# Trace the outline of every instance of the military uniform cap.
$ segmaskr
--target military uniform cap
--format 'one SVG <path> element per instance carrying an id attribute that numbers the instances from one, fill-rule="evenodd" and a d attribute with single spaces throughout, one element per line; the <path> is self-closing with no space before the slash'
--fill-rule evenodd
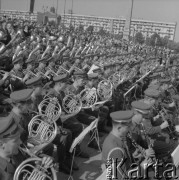
<path id="1" fill-rule="evenodd" d="M 143 114 L 148 114 L 151 107 L 151 105 L 145 103 L 140 101 L 133 101 L 131 104 L 131 105 L 134 109 L 135 110 Z"/>
<path id="2" fill-rule="evenodd" d="M 82 56 L 78 55 L 73 58 L 77 59 L 81 59 L 81 57 Z"/>
<path id="3" fill-rule="evenodd" d="M 127 110 L 128 111 L 118 111 L 110 113 L 110 116 L 114 122 L 118 123 L 122 123 L 120 122 L 125 123 L 126 123 L 130 122 L 132 117 L 133 117 L 134 113 L 135 112 L 131 111 Z"/>
<path id="4" fill-rule="evenodd" d="M 144 92 L 145 95 L 152 98 L 158 98 L 160 96 L 160 92 L 158 90 L 150 88 L 151 89 L 146 89 Z"/>
<path id="5" fill-rule="evenodd" d="M 64 56 L 63 59 L 65 61 L 69 60 L 70 58 L 68 56 Z"/>
<path id="6" fill-rule="evenodd" d="M 167 79 L 161 79 L 160 82 L 163 83 L 170 83 L 171 82 L 170 78 L 165 78 Z"/>
<path id="7" fill-rule="evenodd" d="M 25 84 L 28 86 L 35 86 L 41 84 L 42 80 L 42 77 L 35 77 L 33 78 L 32 78 L 26 81 Z"/>
<path id="8" fill-rule="evenodd" d="M 61 82 L 67 79 L 68 78 L 68 74 L 62 74 L 64 75 L 60 75 L 53 78 L 53 81 L 56 82 Z"/>
<path id="9" fill-rule="evenodd" d="M 75 76 L 86 77 L 87 77 L 87 73 L 84 71 L 74 71 L 73 75 Z"/>
<path id="10" fill-rule="evenodd" d="M 172 98 L 173 99 L 177 101 L 179 101 L 179 95 L 173 95 Z"/>
<path id="11" fill-rule="evenodd" d="M 97 79 L 99 75 L 97 74 L 99 73 L 90 73 L 89 75 L 88 73 L 88 78 L 91 79 Z"/>
<path id="12" fill-rule="evenodd" d="M 33 91 L 33 89 L 22 89 L 24 90 L 15 91 L 10 94 L 10 98 L 11 98 L 13 102 L 17 103 L 20 102 L 24 102 L 30 99 L 31 95 Z"/>
<path id="13" fill-rule="evenodd" d="M 151 84 L 147 87 L 150 89 L 157 90 L 160 88 L 160 85 L 158 84 Z"/>
<path id="14" fill-rule="evenodd" d="M 0 139 L 13 138 L 17 137 L 22 131 L 23 130 L 19 128 L 17 124 L 14 120 L 12 116 L 10 115 L 2 119 L 0 119 Z"/>
<path id="15" fill-rule="evenodd" d="M 91 55 L 91 54 L 88 54 L 84 56 L 87 58 L 93 57 Z"/>
<path id="16" fill-rule="evenodd" d="M 159 77 L 161 75 L 158 73 L 154 73 L 150 75 L 149 78 L 151 78 L 151 79 Z"/>
<path id="17" fill-rule="evenodd" d="M 13 62 L 13 64 L 22 63 L 23 63 L 23 57 L 21 56 L 19 57 L 17 57 Z"/>
<path id="18" fill-rule="evenodd" d="M 163 67 L 160 67 L 156 69 L 155 72 L 162 72 L 163 71 Z"/>

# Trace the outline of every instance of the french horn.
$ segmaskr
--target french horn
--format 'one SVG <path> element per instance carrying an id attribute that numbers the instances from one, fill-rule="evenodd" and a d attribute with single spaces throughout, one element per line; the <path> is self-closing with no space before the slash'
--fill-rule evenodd
<path id="1" fill-rule="evenodd" d="M 75 94 L 70 94 L 68 95 L 67 95 L 63 98 L 62 105 L 64 111 L 68 114 L 77 114 L 79 111 L 80 113 L 80 111 L 82 107 L 82 103 L 79 97 L 74 95 Z"/>
<path id="2" fill-rule="evenodd" d="M 81 91 L 79 96 L 81 100 L 82 104 L 82 108 L 87 109 L 93 107 L 94 103 L 95 105 L 97 101 L 97 95 L 96 90 L 95 88 L 89 89 L 91 88 L 85 88 L 85 89 Z"/>
<path id="3" fill-rule="evenodd" d="M 42 159 L 35 157 L 36 158 L 31 158 L 27 159 L 20 164 L 16 170 L 14 176 L 13 180 L 46 180 L 57 180 L 57 176 L 54 168 L 53 167 L 49 169 L 45 169 L 41 164 L 42 163 Z"/>
<path id="4" fill-rule="evenodd" d="M 61 112 L 61 106 L 56 97 L 49 97 L 47 95 L 39 105 L 38 108 L 40 114 L 45 115 L 47 116 L 49 120 L 56 121 L 60 118 Z"/>
<path id="5" fill-rule="evenodd" d="M 29 141 L 32 145 L 37 146 L 35 145 L 49 144 L 53 141 L 56 136 L 57 132 L 57 127 L 56 122 L 50 119 L 45 115 L 35 115 L 31 120 L 28 125 L 29 139 Z"/>
<path id="6" fill-rule="evenodd" d="M 23 153 L 25 153 L 31 157 L 27 159 L 20 164 L 16 170 L 14 176 L 13 180 L 57 180 L 57 176 L 54 167 L 47 169 L 42 166 L 42 159 L 38 158 L 37 155 L 43 148 L 53 141 L 56 136 L 57 132 L 57 126 L 55 122 L 53 121 L 49 121 L 48 117 L 43 115 L 38 115 L 34 117 L 33 117 L 30 122 L 28 126 L 30 143 L 32 143 L 35 147 L 30 149 L 24 148 L 19 147 L 19 150 Z"/>
<path id="7" fill-rule="evenodd" d="M 97 93 L 101 101 L 107 101 L 112 97 L 113 87 L 112 83 L 108 80 L 103 80 L 99 82 L 97 89 Z"/>

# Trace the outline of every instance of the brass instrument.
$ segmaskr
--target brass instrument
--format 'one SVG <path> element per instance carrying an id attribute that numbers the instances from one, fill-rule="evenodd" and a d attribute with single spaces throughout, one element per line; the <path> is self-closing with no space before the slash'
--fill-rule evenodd
<path id="1" fill-rule="evenodd" d="M 57 76 L 58 75 L 69 74 L 69 71 L 64 68 L 65 67 L 59 66 L 55 66 Z"/>
<path id="2" fill-rule="evenodd" d="M 111 82 L 108 80 L 103 80 L 99 82 L 98 85 L 97 89 L 97 93 L 101 101 L 109 101 L 111 99 L 113 90 L 113 86 Z"/>
<path id="3" fill-rule="evenodd" d="M 27 61 L 31 58 L 33 54 L 41 48 L 41 44 L 38 44 L 31 52 L 28 57 Z"/>
<path id="4" fill-rule="evenodd" d="M 21 82 L 22 80 L 23 79 L 13 74 L 13 72 L 9 72 L 9 76 L 13 77 L 11 78 L 19 79 Z M 0 74 L 3 75 L 8 72 L 5 72 L 7 71 L 2 70 L 0 70 Z"/>
<path id="5" fill-rule="evenodd" d="M 60 118 L 61 112 L 61 106 L 56 97 L 46 97 L 38 106 L 39 113 L 43 115 L 46 115 L 47 116 L 49 120 L 56 121 Z"/>
<path id="6" fill-rule="evenodd" d="M 70 94 L 68 95 L 67 95 L 63 98 L 62 105 L 64 111 L 68 114 L 75 114 L 79 113 L 82 107 L 82 103 L 79 97 L 74 95 L 75 94 Z"/>
<path id="7" fill-rule="evenodd" d="M 17 56 L 18 58 L 18 55 L 21 50 L 22 49 L 20 45 L 19 44 L 16 48 L 15 52 L 12 58 L 12 62 Z"/>
<path id="8" fill-rule="evenodd" d="M 59 48 L 59 47 L 60 46 L 56 45 L 52 54 L 52 56 L 53 58 L 56 54 Z"/>
<path id="9" fill-rule="evenodd" d="M 42 160 L 43 159 L 39 158 L 35 157 L 37 158 L 30 158 L 24 161 L 20 164 L 16 170 L 14 175 L 13 180 L 22 180 L 20 179 L 27 180 L 57 180 L 57 177 L 55 169 L 53 167 L 48 170 L 41 166 Z"/>
<path id="10" fill-rule="evenodd" d="M 53 76 L 58 76 L 58 74 L 48 66 L 46 69 L 46 71 L 45 75 L 49 76 L 47 75 L 51 74 Z"/>
<path id="11" fill-rule="evenodd" d="M 48 52 L 49 54 L 50 48 L 51 50 L 51 45 L 47 45 L 47 46 L 41 57 L 42 60 Z"/>
<path id="12" fill-rule="evenodd" d="M 86 109 L 91 108 L 96 104 L 97 100 L 97 95 L 96 90 L 95 88 L 89 89 L 91 88 L 86 88 L 80 92 L 79 96 L 81 100 L 82 104 L 82 108 Z"/>
<path id="13" fill-rule="evenodd" d="M 30 156 L 31 157 L 27 159 L 20 164 L 16 170 L 14 176 L 13 180 L 22 180 L 20 179 L 29 180 L 57 180 L 57 176 L 54 168 L 46 169 L 41 165 L 42 159 L 38 158 L 37 155 L 43 148 L 53 141 L 56 136 L 57 132 L 57 126 L 55 122 L 51 121 L 49 122 L 48 118 L 46 116 L 38 115 L 31 120 L 28 126 L 29 134 L 29 138 L 31 138 L 32 144 L 36 146 L 35 147 L 30 149 L 28 149 L 24 144 L 25 148 L 18 147 L 21 152 L 26 154 Z"/>

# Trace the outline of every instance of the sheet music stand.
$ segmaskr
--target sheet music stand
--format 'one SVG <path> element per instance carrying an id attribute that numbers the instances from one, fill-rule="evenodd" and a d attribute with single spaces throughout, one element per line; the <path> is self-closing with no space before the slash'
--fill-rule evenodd
<path id="1" fill-rule="evenodd" d="M 75 139 L 73 142 L 73 143 L 70 149 L 70 153 L 72 153 L 73 150 L 72 162 L 71 164 L 70 175 L 68 179 L 69 180 L 73 180 L 72 172 L 73 166 L 75 155 L 76 150 L 76 146 L 81 143 L 85 136 L 91 131 L 95 128 L 96 128 L 96 124 L 98 123 L 98 119 L 95 120 L 81 132 L 79 136 L 76 138 Z"/>
<path id="2" fill-rule="evenodd" d="M 101 150 L 99 142 L 99 138 L 98 127 L 97 129 L 98 125 L 98 121 L 100 120 L 96 119 L 94 124 L 93 129 L 90 130 L 93 131 L 89 141 L 88 144 L 88 145 L 94 140 L 95 140 L 98 146 L 99 151 L 101 152 Z"/>
<path id="3" fill-rule="evenodd" d="M 172 153 L 173 154 L 171 154 L 174 165 L 177 167 L 179 166 L 179 144 Z"/>

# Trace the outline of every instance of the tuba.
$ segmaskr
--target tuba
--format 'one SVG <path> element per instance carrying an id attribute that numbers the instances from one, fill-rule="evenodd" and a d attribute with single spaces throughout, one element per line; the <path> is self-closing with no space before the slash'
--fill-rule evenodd
<path id="1" fill-rule="evenodd" d="M 70 94 L 68 95 L 67 95 L 63 98 L 62 105 L 64 111 L 68 114 L 75 114 L 79 113 L 82 107 L 82 103 L 79 97 L 74 95 L 75 94 Z"/>

